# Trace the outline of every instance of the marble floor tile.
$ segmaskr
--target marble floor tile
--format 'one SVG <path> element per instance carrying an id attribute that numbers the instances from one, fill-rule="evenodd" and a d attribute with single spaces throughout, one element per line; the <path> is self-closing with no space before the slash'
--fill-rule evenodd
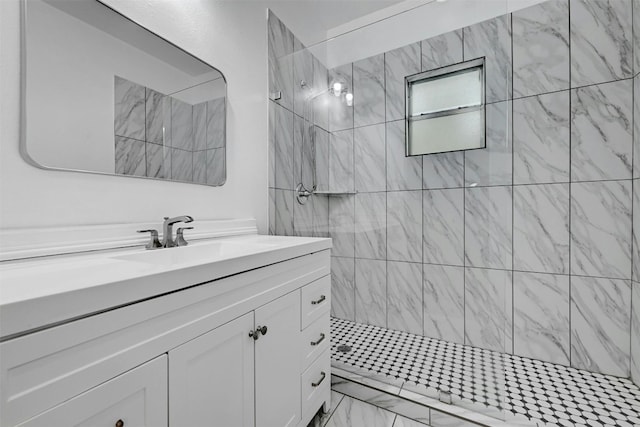
<path id="1" fill-rule="evenodd" d="M 193 136 L 194 142 L 193 151 L 201 151 L 207 149 L 207 102 L 193 105 L 193 113 L 192 117 L 193 121 L 192 128 L 193 126 Z"/>
<path id="2" fill-rule="evenodd" d="M 567 89 L 570 85 L 569 76 L 570 65 L 569 44 L 569 0 L 551 0 L 514 12 L 512 16 L 513 34 L 513 73 L 514 97 L 529 96 Z"/>
<path id="3" fill-rule="evenodd" d="M 355 196 L 355 256 L 359 258 L 380 259 L 386 259 L 387 255 L 386 202 L 386 192 L 380 192 L 378 193 L 360 193 Z"/>
<path id="4" fill-rule="evenodd" d="M 424 286 L 423 290 L 424 300 L 424 334 L 429 337 L 464 344 L 464 268 L 451 266 L 423 264 L 423 274 Z"/>
<path id="5" fill-rule="evenodd" d="M 170 121 L 170 98 L 152 89 L 146 88 L 145 114 L 146 132 L 146 141 L 158 144 L 163 144 L 168 145 L 168 141 L 165 141 L 165 127 L 170 134 L 170 123 L 165 123 L 165 117 Z"/>
<path id="6" fill-rule="evenodd" d="M 352 195 L 345 197 L 332 197 L 329 201 L 329 230 L 330 236 L 333 240 L 332 255 L 337 256 L 355 257 L 355 199 Z"/>
<path id="7" fill-rule="evenodd" d="M 340 98 L 333 96 L 328 97 L 329 123 L 329 130 L 333 132 L 339 130 L 349 129 L 354 127 L 354 106 L 349 106 Z M 348 88 L 353 89 L 353 64 L 349 63 L 329 70 L 329 83 L 330 88 L 334 82 L 341 82 Z M 356 97 L 354 92 L 354 104 Z"/>
<path id="8" fill-rule="evenodd" d="M 422 64 L 421 67 L 423 71 L 431 70 L 437 68 L 457 63 L 463 61 L 463 47 L 462 36 L 463 29 L 452 31 L 421 41 Z"/>
<path id="9" fill-rule="evenodd" d="M 350 320 L 355 320 L 355 263 L 354 258 L 346 258 L 331 256 L 331 290 L 332 296 L 331 311 L 331 315 L 338 318 Z"/>
<path id="10" fill-rule="evenodd" d="M 392 427 L 395 418 L 395 414 L 372 405 L 359 401 L 347 396 L 345 396 L 327 423 L 325 427 Z"/>
<path id="11" fill-rule="evenodd" d="M 387 266 L 387 325 L 390 329 L 419 334 L 423 334 L 422 297 L 422 265 L 417 263 L 397 262 L 388 261 Z"/>
<path id="12" fill-rule="evenodd" d="M 501 16 L 472 25 L 463 29 L 464 57 L 465 61 L 485 56 L 486 96 L 486 102 L 491 103 L 511 99 L 512 73 L 511 36 L 511 16 L 506 14 Z"/>
<path id="13" fill-rule="evenodd" d="M 353 63 L 354 127 L 366 126 L 385 122 L 385 77 L 384 54 L 380 54 Z"/>
<path id="14" fill-rule="evenodd" d="M 569 298 L 569 276 L 546 274 L 513 272 L 514 326 L 514 354 L 569 366 L 570 361 L 569 354 L 570 331 L 569 314 L 570 303 Z"/>
<path id="15" fill-rule="evenodd" d="M 570 164 L 570 91 L 564 91 L 542 95 L 513 100 L 513 116 L 514 184 L 552 183 L 557 182 L 569 182 Z"/>
<path id="16" fill-rule="evenodd" d="M 526 271 L 569 274 L 569 248 L 570 242 L 569 219 L 569 184 L 541 184 L 533 185 L 514 186 L 513 231 L 513 239 L 514 269 Z"/>
<path id="17" fill-rule="evenodd" d="M 512 159 L 513 155 L 511 101 L 486 105 L 486 148 L 482 149 L 465 151 L 465 177 L 467 186 L 481 186 L 510 185 L 513 181 Z"/>
<path id="18" fill-rule="evenodd" d="M 630 364 L 630 372 L 632 381 L 636 384 L 640 384 L 640 283 L 634 281 L 632 284 L 632 299 L 631 306 L 632 310 L 631 317 L 631 349 L 630 353 L 631 357 Z"/>
<path id="19" fill-rule="evenodd" d="M 631 1 L 581 0 L 572 0 L 570 10 L 571 64 L 571 86 L 576 87 L 631 77 L 633 65 L 632 48 L 632 18 Z"/>
<path id="20" fill-rule="evenodd" d="M 145 116 L 146 112 L 145 103 L 146 98 L 145 87 L 115 75 L 114 80 L 114 131 L 115 135 L 145 141 Z"/>
<path id="21" fill-rule="evenodd" d="M 413 156 L 409 157 L 405 156 L 405 120 L 401 120 L 386 123 L 386 158 L 387 166 L 386 171 L 387 191 L 406 190 L 418 190 L 422 188 L 422 160 L 423 156 Z"/>
<path id="22" fill-rule="evenodd" d="M 631 282 L 626 280 L 606 279 L 572 276 L 571 281 L 571 366 L 580 369 L 586 369 L 590 371 L 625 377 L 630 375 L 630 358 Z"/>
<path id="23" fill-rule="evenodd" d="M 294 211 L 294 195 L 293 191 L 276 189 L 275 192 L 275 229 L 276 235 L 285 236 L 290 236 L 294 235 L 294 227 L 293 223 Z"/>
<path id="24" fill-rule="evenodd" d="M 386 122 L 405 119 L 405 77 L 417 73 L 421 71 L 421 50 L 420 43 L 418 42 L 384 53 L 385 68 Z"/>
<path id="25" fill-rule="evenodd" d="M 146 176 L 146 165 L 145 142 L 123 137 L 115 136 L 115 174 L 142 176 Z"/>
<path id="26" fill-rule="evenodd" d="M 206 145 L 207 149 L 222 148 L 226 146 L 226 97 L 221 97 L 207 102 L 207 118 Z"/>
<path id="27" fill-rule="evenodd" d="M 386 327 L 386 296 L 387 292 L 386 285 L 386 260 L 355 259 L 355 321 L 362 323 Z"/>
<path id="28" fill-rule="evenodd" d="M 207 185 L 216 186 L 223 185 L 226 181 L 227 176 L 226 171 L 226 148 L 218 148 L 214 149 L 206 150 L 206 181 Z"/>
<path id="29" fill-rule="evenodd" d="M 330 136 L 329 167 L 329 186 L 332 191 L 352 191 L 355 187 L 354 166 L 354 134 L 352 129 L 342 131 L 332 132 Z"/>
<path id="30" fill-rule="evenodd" d="M 294 128 L 294 114 L 277 104 L 272 104 L 273 108 L 273 127 L 270 127 L 270 134 L 274 148 L 275 176 L 275 188 L 293 190 L 297 184 L 294 181 L 293 158 L 294 152 L 293 148 Z"/>
<path id="31" fill-rule="evenodd" d="M 632 99 L 633 95 L 632 80 L 626 80 L 576 89 L 571 92 L 571 176 L 573 182 L 584 181 L 623 179 L 630 179 L 632 175 L 632 148 L 633 144 L 632 115 Z"/>
<path id="32" fill-rule="evenodd" d="M 171 139 L 172 147 L 188 151 L 193 151 L 194 144 L 193 133 L 193 109 L 192 105 L 174 98 L 171 98 L 171 130 L 172 134 Z"/>
<path id="33" fill-rule="evenodd" d="M 464 152 L 453 152 L 449 153 L 434 154 L 422 156 L 423 170 L 423 189 L 459 188 L 464 186 Z"/>
<path id="34" fill-rule="evenodd" d="M 399 191 L 399 192 L 387 192 L 387 259 L 398 261 L 416 262 L 420 263 L 423 259 L 422 248 L 422 191 Z"/>
<path id="35" fill-rule="evenodd" d="M 431 427 L 474 427 L 478 425 L 460 418 L 447 414 L 443 412 L 432 410 L 431 414 Z"/>
<path id="36" fill-rule="evenodd" d="M 512 187 L 478 187 L 465 189 L 465 257 L 467 266 L 490 268 L 512 269 Z"/>
<path id="37" fill-rule="evenodd" d="M 421 423 L 412 419 L 405 417 L 401 416 L 397 416 L 393 425 L 393 427 L 420 427 L 429 426 L 429 424 Z"/>
<path id="38" fill-rule="evenodd" d="M 605 182 L 576 183 L 571 185 L 571 274 L 630 279 L 631 271 L 631 206 L 632 202 L 631 187 L 631 181 L 609 181 Z"/>
<path id="39" fill-rule="evenodd" d="M 446 189 L 442 190 L 423 190 L 423 262 L 435 264 L 464 265 L 464 189 Z"/>
<path id="40" fill-rule="evenodd" d="M 512 348 L 512 272 L 505 270 L 495 270 L 472 268 L 466 268 L 465 275 L 465 344 L 500 352 L 504 351 L 510 353 Z"/>
<path id="41" fill-rule="evenodd" d="M 172 180 L 187 182 L 193 182 L 193 157 L 192 152 L 174 148 L 171 151 L 171 156 L 172 160 L 171 164 L 172 172 L 171 171 Z"/>
<path id="42" fill-rule="evenodd" d="M 146 176 L 150 177 L 167 179 L 171 179 L 171 149 L 166 146 L 151 143 L 147 142 L 145 145 L 146 153 Z"/>
<path id="43" fill-rule="evenodd" d="M 386 191 L 386 160 L 385 124 L 373 125 L 354 129 L 355 159 L 355 185 L 358 192 Z"/>

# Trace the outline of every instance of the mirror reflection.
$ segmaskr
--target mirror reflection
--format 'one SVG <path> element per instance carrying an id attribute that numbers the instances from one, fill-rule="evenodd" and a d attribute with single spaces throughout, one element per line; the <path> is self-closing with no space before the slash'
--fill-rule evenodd
<path id="1" fill-rule="evenodd" d="M 40 167 L 162 179 L 216 186 L 224 184 L 226 177 L 226 84 L 223 75 L 216 69 L 161 38 L 97 1 L 57 0 L 25 0 L 26 79 L 25 84 L 25 126 L 23 152 L 31 162 Z"/>

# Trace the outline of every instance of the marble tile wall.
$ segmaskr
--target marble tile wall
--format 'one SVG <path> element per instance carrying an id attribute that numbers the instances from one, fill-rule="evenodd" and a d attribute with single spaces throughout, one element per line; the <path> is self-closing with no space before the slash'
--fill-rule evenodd
<path id="1" fill-rule="evenodd" d="M 334 141 L 346 141 L 328 155 L 335 162 L 329 173 L 334 185 L 354 186 L 357 195 L 328 198 L 328 235 L 334 239 L 333 290 L 338 295 L 334 315 L 356 321 L 624 377 L 640 382 L 640 224 L 640 59 L 640 41 L 633 43 L 632 20 L 640 29 L 640 0 L 549 0 L 543 3 L 327 71 L 329 79 L 338 76 L 353 89 L 354 106 L 331 105 L 326 129 Z M 408 158 L 404 156 L 403 76 L 483 56 L 487 59 L 487 149 Z"/>
<path id="2" fill-rule="evenodd" d="M 115 174 L 121 174 L 197 183 L 215 186 L 224 184 L 226 177 L 226 148 L 225 97 L 194 105 L 189 104 L 146 87 L 116 76 L 114 82 Z"/>

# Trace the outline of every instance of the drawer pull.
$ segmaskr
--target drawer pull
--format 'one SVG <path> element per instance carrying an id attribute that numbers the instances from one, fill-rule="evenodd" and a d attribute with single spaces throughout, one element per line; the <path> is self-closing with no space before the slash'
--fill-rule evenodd
<path id="1" fill-rule="evenodd" d="M 124 424 L 123 420 L 120 419 L 116 421 L 115 426 L 116 427 L 124 427 L 125 423 Z"/>
<path id="2" fill-rule="evenodd" d="M 316 346 L 320 344 L 325 338 L 325 334 L 321 332 L 320 337 L 317 341 L 313 341 L 309 344 L 311 344 L 311 346 Z"/>
<path id="3" fill-rule="evenodd" d="M 326 299 L 325 295 L 321 295 L 319 299 L 311 302 L 312 305 L 316 305 L 321 303 L 326 300 Z"/>
<path id="4" fill-rule="evenodd" d="M 321 377 L 319 381 L 314 383 L 314 382 L 311 383 L 312 387 L 318 387 L 324 380 L 326 376 L 325 372 L 321 372 Z"/>

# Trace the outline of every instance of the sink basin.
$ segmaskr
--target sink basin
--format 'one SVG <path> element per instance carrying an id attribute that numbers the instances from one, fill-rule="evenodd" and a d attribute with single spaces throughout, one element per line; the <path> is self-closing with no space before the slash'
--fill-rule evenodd
<path id="1" fill-rule="evenodd" d="M 197 264 L 216 261 L 217 260 L 263 251 L 269 249 L 272 245 L 253 242 L 225 240 L 196 243 L 188 246 L 150 250 L 111 257 L 113 259 L 136 262 L 140 262 L 158 265 L 193 264 Z"/>

